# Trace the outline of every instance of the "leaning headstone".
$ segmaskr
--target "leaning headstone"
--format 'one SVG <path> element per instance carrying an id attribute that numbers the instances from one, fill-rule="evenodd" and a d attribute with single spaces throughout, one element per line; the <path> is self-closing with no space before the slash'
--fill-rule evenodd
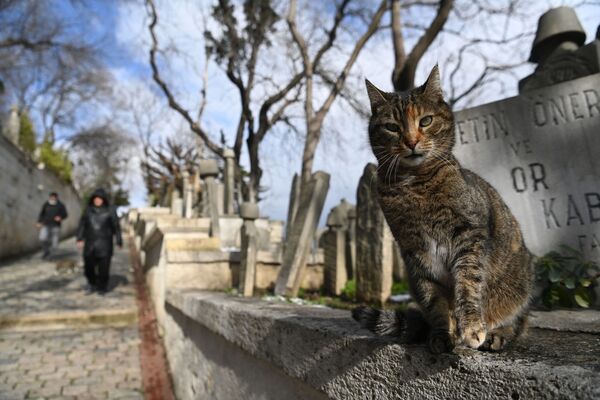
<path id="1" fill-rule="evenodd" d="M 259 216 L 259 207 L 254 203 L 242 203 L 240 207 L 240 214 L 244 221 L 241 230 L 241 243 L 240 266 L 239 293 L 247 297 L 252 296 L 255 284 L 256 266 L 258 247 L 258 233 L 254 222 Z"/>
<path id="2" fill-rule="evenodd" d="M 233 215 L 234 213 L 235 172 L 235 154 L 232 149 L 226 148 L 224 151 L 223 155 L 225 159 L 224 182 L 224 214 L 229 215 Z"/>
<path id="3" fill-rule="evenodd" d="M 298 291 L 306 264 L 306 258 L 310 249 L 329 188 L 329 174 L 319 171 L 312 175 L 301 194 L 298 208 L 287 241 L 283 256 L 282 266 L 278 275 L 274 292 L 278 295 L 295 296 Z"/>
<path id="4" fill-rule="evenodd" d="M 358 301 L 380 304 L 385 303 L 391 294 L 393 259 L 393 241 L 391 233 L 379 204 L 376 186 L 377 179 L 376 174 L 376 165 L 368 164 L 365 168 L 362 176 L 359 181 L 357 193 L 356 248 L 357 259 L 356 264 L 356 293 Z"/>
<path id="5" fill-rule="evenodd" d="M 338 206 L 334 208 L 328 217 L 327 222 L 328 230 L 324 234 L 321 241 L 324 251 L 325 275 L 325 288 L 328 293 L 334 295 L 340 295 L 348 279 L 346 267 L 346 231 L 343 226 L 344 220 L 344 210 Z"/>
<path id="6" fill-rule="evenodd" d="M 205 191 L 204 195 L 206 195 L 205 202 L 205 209 L 211 221 L 211 237 L 220 237 L 219 220 L 219 210 L 218 203 L 219 201 L 217 183 L 215 179 L 218 175 L 219 171 L 217 161 L 208 159 L 199 161 L 199 173 L 205 184 Z"/>
<path id="7" fill-rule="evenodd" d="M 528 248 L 538 256 L 559 248 L 561 243 L 580 250 L 586 258 L 600 261 L 600 164 L 598 154 L 600 146 L 600 74 L 595 74 L 586 77 L 523 93 L 519 96 L 460 111 L 455 113 L 457 141 L 454 153 L 463 166 L 476 172 L 496 188 L 519 222 Z"/>
<path id="8" fill-rule="evenodd" d="M 285 237 L 288 238 L 290 235 L 291 228 L 293 224 L 294 219 L 297 212 L 299 200 L 300 192 L 300 179 L 297 173 L 293 176 L 290 195 L 289 201 L 288 212 L 287 216 Z"/>

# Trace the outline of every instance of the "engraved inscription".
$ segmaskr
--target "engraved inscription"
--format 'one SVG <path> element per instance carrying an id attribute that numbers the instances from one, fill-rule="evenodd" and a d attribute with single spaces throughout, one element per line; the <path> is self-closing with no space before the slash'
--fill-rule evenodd
<path id="1" fill-rule="evenodd" d="M 478 143 L 484 141 L 490 141 L 509 134 L 509 127 L 504 110 L 497 112 L 493 112 L 470 118 L 456 121 L 456 128 L 458 139 L 458 144 L 462 145 L 472 143 Z"/>
<path id="2" fill-rule="evenodd" d="M 537 128 L 548 126 L 565 124 L 586 118 L 592 118 L 600 115 L 600 95 L 597 89 L 590 88 L 582 91 L 548 98 L 533 103 L 532 116 L 534 124 Z"/>

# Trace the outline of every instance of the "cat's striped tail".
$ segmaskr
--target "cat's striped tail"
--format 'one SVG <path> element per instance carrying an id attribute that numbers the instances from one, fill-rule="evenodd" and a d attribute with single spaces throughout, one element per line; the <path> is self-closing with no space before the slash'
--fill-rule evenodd
<path id="1" fill-rule="evenodd" d="M 410 307 L 406 310 L 382 310 L 364 306 L 360 306 L 352 310 L 352 316 L 361 326 L 380 336 L 393 336 L 398 337 L 407 342 L 419 342 L 425 340 L 430 327 L 425 320 L 422 313 L 419 309 Z"/>

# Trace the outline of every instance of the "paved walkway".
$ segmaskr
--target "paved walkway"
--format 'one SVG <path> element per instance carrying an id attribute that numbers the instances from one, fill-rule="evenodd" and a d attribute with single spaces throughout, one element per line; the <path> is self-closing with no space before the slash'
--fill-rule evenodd
<path id="1" fill-rule="evenodd" d="M 106 296 L 84 294 L 85 281 L 81 267 L 74 273 L 56 273 L 56 260 L 63 259 L 81 260 L 73 239 L 62 242 L 54 260 L 43 261 L 38 254 L 0 264 L 0 399 L 143 399 L 139 354 L 139 339 L 136 321 L 137 311 L 128 251 L 116 249 L 111 268 L 110 292 Z"/>

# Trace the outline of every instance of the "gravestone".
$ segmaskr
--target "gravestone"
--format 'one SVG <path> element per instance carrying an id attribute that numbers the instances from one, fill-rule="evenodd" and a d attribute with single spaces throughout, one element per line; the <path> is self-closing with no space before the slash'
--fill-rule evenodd
<path id="1" fill-rule="evenodd" d="M 219 205 L 218 183 L 214 180 L 218 175 L 219 171 L 217 163 L 215 160 L 201 160 L 199 163 L 199 172 L 201 177 L 204 181 L 205 190 L 203 194 L 206 196 L 204 202 L 205 209 L 211 221 L 211 237 L 220 237 L 219 222 L 219 210 L 218 203 Z"/>
<path id="2" fill-rule="evenodd" d="M 357 212 L 356 227 L 356 295 L 358 301 L 380 304 L 385 303 L 391 294 L 393 261 L 393 238 L 379 204 L 376 186 L 377 178 L 375 165 L 370 163 L 366 166 L 358 184 L 356 214 Z"/>
<path id="3" fill-rule="evenodd" d="M 323 235 L 321 241 L 324 252 L 325 274 L 325 288 L 328 293 L 334 295 L 340 295 L 347 281 L 348 277 L 346 266 L 346 230 L 344 227 L 344 220 L 348 221 L 343 207 L 338 206 L 333 208 L 327 219 L 328 230 Z"/>
<path id="4" fill-rule="evenodd" d="M 401 255 L 401 250 L 397 242 L 393 240 L 392 248 L 393 254 L 393 281 L 407 281 L 407 273 L 405 264 L 403 259 Z"/>
<path id="5" fill-rule="evenodd" d="M 600 260 L 600 127 L 600 74 L 594 74 L 536 89 L 528 88 L 525 81 L 523 92 L 518 96 L 460 111 L 455 113 L 456 138 L 455 155 L 463 166 L 478 173 L 495 187 L 519 221 L 528 247 L 534 254 L 541 255 L 565 244 L 581 251 L 586 258 Z M 543 49 L 536 52 L 536 57 L 545 61 L 546 70 L 540 73 L 551 70 L 552 57 L 544 57 Z M 569 64 L 560 59 L 561 65 L 557 70 L 568 70 Z M 598 42 L 596 39 L 589 48 L 595 48 L 597 56 Z M 529 77 L 530 82 L 536 77 Z"/>
<path id="6" fill-rule="evenodd" d="M 226 148 L 223 154 L 225 159 L 224 182 L 224 214 L 230 215 L 234 214 L 235 171 L 235 155 L 233 149 Z"/>
<path id="7" fill-rule="evenodd" d="M 585 41 L 586 34 L 581 25 L 574 10 L 568 7 L 558 7 L 543 14 L 539 19 L 537 32 L 532 47 L 530 61 L 538 64 L 534 73 L 519 82 L 519 91 L 524 92 L 549 86 L 600 72 L 600 41 L 596 40 L 582 47 Z"/>
<path id="8" fill-rule="evenodd" d="M 298 207 L 289 235 L 286 239 L 286 244 L 283 255 L 282 265 L 276 281 L 275 292 L 278 295 L 295 296 L 298 291 L 306 264 L 306 259 L 310 249 L 329 188 L 329 174 L 321 171 L 316 171 L 301 193 Z"/>
<path id="9" fill-rule="evenodd" d="M 190 173 L 186 170 L 182 172 L 183 178 L 183 201 L 184 207 L 183 216 L 188 219 L 193 217 L 193 186 L 190 181 Z"/>
<path id="10" fill-rule="evenodd" d="M 300 192 L 300 179 L 297 173 L 293 177 L 292 182 L 287 216 L 285 237 L 287 238 L 290 236 L 290 232 L 298 207 Z"/>
<path id="11" fill-rule="evenodd" d="M 240 207 L 240 214 L 244 221 L 241 230 L 240 274 L 239 283 L 239 293 L 247 297 L 252 296 L 255 284 L 256 266 L 258 247 L 258 233 L 254 222 L 259 216 L 259 211 L 258 206 L 254 203 L 242 203 Z"/>
<path id="12" fill-rule="evenodd" d="M 183 216 L 184 205 L 179 190 L 175 189 L 172 193 L 171 198 L 171 214 L 181 217 Z"/>
<path id="13" fill-rule="evenodd" d="M 347 242 L 347 254 L 346 258 L 348 274 L 349 279 L 356 279 L 356 207 L 352 207 L 348 212 L 348 219 Z"/>

